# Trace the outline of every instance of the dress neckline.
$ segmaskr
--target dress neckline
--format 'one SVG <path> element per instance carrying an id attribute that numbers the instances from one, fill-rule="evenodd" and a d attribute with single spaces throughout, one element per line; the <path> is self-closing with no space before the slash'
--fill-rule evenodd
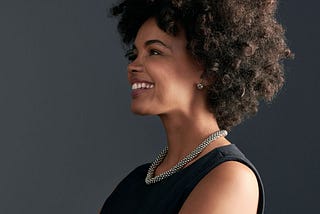
<path id="1" fill-rule="evenodd" d="M 216 156 L 217 155 L 219 151 L 224 150 L 230 147 L 235 147 L 236 145 L 232 143 L 230 143 L 230 144 L 217 147 L 213 149 L 195 161 L 189 165 L 183 168 L 174 174 L 159 182 L 160 183 L 167 181 L 165 180 L 172 178 L 170 177 L 175 177 L 180 175 L 187 171 L 192 170 L 192 169 L 197 167 L 197 165 L 201 164 L 205 160 L 212 156 Z M 147 168 L 148 170 L 149 166 L 153 163 L 149 163 Z"/>

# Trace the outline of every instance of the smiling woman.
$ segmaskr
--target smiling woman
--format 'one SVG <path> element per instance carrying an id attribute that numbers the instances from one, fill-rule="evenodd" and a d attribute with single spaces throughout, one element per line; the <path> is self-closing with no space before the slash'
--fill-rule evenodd
<path id="1" fill-rule="evenodd" d="M 124 0 L 112 9 L 112 14 L 120 17 L 118 28 L 125 44 L 132 45 L 126 55 L 130 62 L 128 66 L 128 80 L 132 87 L 132 95 L 131 109 L 133 113 L 141 115 L 155 115 L 160 117 L 167 135 L 167 147 L 163 150 L 152 164 L 147 164 L 137 167 L 122 181 L 108 198 L 100 213 L 177 213 L 186 214 L 190 213 L 217 214 L 246 213 L 244 214 L 264 213 L 264 188 L 258 172 L 254 166 L 237 147 L 226 138 L 227 132 L 245 118 L 257 112 L 257 107 L 261 99 L 269 101 L 281 87 L 283 82 L 283 69 L 280 60 L 292 56 L 286 45 L 282 28 L 276 21 L 274 17 L 277 2 L 266 0 L 255 1 L 249 0 L 240 1 L 232 0 L 221 1 L 171 0 Z"/>
<path id="2" fill-rule="evenodd" d="M 135 44 L 132 50 L 131 62 L 128 66 L 128 79 L 131 84 L 137 84 L 142 87 L 143 83 L 147 83 L 152 86 L 147 90 L 139 88 L 132 91 L 133 98 L 131 106 L 134 113 L 156 115 L 160 115 L 175 111 L 188 114 L 194 104 L 205 105 L 205 96 L 198 96 L 194 93 L 204 94 L 202 91 L 196 90 L 190 86 L 195 85 L 200 79 L 203 69 L 200 65 L 190 54 L 186 49 L 186 40 L 183 30 L 176 36 L 170 36 L 158 27 L 154 18 L 150 18 L 142 25 L 138 32 L 135 40 Z M 178 98 L 176 92 L 180 92 Z"/>

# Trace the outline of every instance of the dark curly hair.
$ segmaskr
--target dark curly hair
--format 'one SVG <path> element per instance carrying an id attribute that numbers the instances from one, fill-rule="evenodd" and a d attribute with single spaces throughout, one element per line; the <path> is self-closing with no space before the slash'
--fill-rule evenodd
<path id="1" fill-rule="evenodd" d="M 120 17 L 118 27 L 123 43 L 129 45 L 133 42 L 140 27 L 147 19 L 152 17 L 156 18 L 159 28 L 171 35 L 175 36 L 179 31 L 179 25 L 184 28 L 187 40 L 187 49 L 205 68 L 204 77 L 210 83 L 207 87 L 207 102 L 210 110 L 216 118 L 220 128 L 229 130 L 247 117 L 256 114 L 260 100 L 270 101 L 282 86 L 284 82 L 283 59 L 293 57 L 285 41 L 284 30 L 276 20 L 275 15 L 277 0 L 123 0 L 111 9 L 111 15 Z"/>

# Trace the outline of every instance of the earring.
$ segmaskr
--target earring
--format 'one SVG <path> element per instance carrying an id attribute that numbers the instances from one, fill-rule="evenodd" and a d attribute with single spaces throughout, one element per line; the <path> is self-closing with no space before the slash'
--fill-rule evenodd
<path id="1" fill-rule="evenodd" d="M 197 84 L 197 88 L 198 90 L 202 90 L 204 87 L 203 82 L 202 84 L 201 82 Z"/>

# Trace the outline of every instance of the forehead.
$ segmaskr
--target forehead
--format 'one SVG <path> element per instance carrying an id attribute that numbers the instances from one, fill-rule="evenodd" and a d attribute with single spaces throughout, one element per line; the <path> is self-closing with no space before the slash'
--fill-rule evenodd
<path id="1" fill-rule="evenodd" d="M 136 36 L 135 41 L 135 45 L 143 44 L 144 43 L 149 40 L 152 40 L 157 39 L 168 44 L 168 45 L 172 45 L 176 46 L 177 45 L 181 45 L 186 46 L 186 40 L 185 35 L 183 30 L 179 30 L 181 31 L 175 36 L 169 34 L 165 32 L 161 29 L 158 26 L 155 18 L 150 18 L 144 22 L 139 29 Z"/>

